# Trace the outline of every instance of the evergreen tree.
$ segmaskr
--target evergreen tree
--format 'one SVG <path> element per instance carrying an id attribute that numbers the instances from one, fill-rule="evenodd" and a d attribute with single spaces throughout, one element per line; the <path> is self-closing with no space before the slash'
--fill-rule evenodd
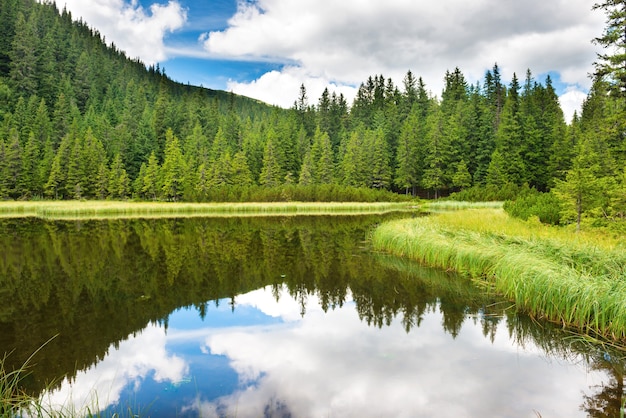
<path id="1" fill-rule="evenodd" d="M 126 199 L 129 195 L 131 191 L 130 184 L 130 180 L 124 167 L 121 155 L 120 154 L 116 154 L 111 164 L 109 175 L 109 183 L 108 187 L 109 197 L 113 199 Z"/>
<path id="2" fill-rule="evenodd" d="M 23 191 L 24 195 L 36 195 L 41 196 L 43 189 L 43 185 L 39 175 L 39 166 L 41 150 L 34 133 L 31 131 L 25 146 L 23 154 L 21 175 L 20 180 L 20 187 Z"/>
<path id="3" fill-rule="evenodd" d="M 10 68 L 12 45 L 15 34 L 15 27 L 18 13 L 20 10 L 20 0 L 3 0 L 0 4 L 0 78 L 9 74 Z"/>
<path id="4" fill-rule="evenodd" d="M 18 11 L 17 20 L 15 26 L 15 34 L 10 55 L 10 78 L 16 91 L 20 91 L 24 95 L 29 96 L 36 93 L 37 85 L 36 71 L 37 67 L 37 57 L 36 53 L 38 38 L 36 17 L 36 13 L 31 12 L 27 21 L 22 13 Z"/>
<path id="5" fill-rule="evenodd" d="M 302 164 L 299 179 L 299 185 L 306 186 L 314 184 L 313 167 L 312 154 L 310 149 L 306 154 Z"/>
<path id="6" fill-rule="evenodd" d="M 0 198 L 4 199 L 7 197 L 8 191 L 7 189 L 8 177 L 6 166 L 6 158 L 5 154 L 6 146 L 5 141 L 3 135 L 0 138 Z"/>
<path id="7" fill-rule="evenodd" d="M 156 200 L 159 195 L 160 173 L 160 169 L 157 158 L 154 152 L 152 152 L 149 157 L 142 182 L 142 192 L 147 198 L 152 200 Z"/>
<path id="8" fill-rule="evenodd" d="M 332 153 L 332 149 L 329 137 L 327 133 L 321 131 L 318 126 L 315 133 L 310 155 L 312 165 L 312 175 L 314 184 L 332 184 L 334 181 L 334 159 Z"/>
<path id="9" fill-rule="evenodd" d="M 17 198 L 22 195 L 23 191 L 20 187 L 20 178 L 22 174 L 23 163 L 22 158 L 22 148 L 19 141 L 19 135 L 16 129 L 11 129 L 8 139 L 5 146 L 4 157 L 5 185 L 8 196 L 12 198 Z"/>
<path id="10" fill-rule="evenodd" d="M 391 186 L 392 172 L 390 165 L 390 155 L 387 144 L 385 140 L 383 131 L 380 129 L 373 131 L 367 131 L 365 138 L 365 146 L 366 158 L 368 162 L 368 171 L 369 177 L 368 182 L 368 186 L 377 189 L 386 189 Z"/>
<path id="11" fill-rule="evenodd" d="M 445 134 L 445 122 L 442 111 L 438 107 L 429 116 L 427 122 L 428 127 L 427 140 L 427 153 L 424 160 L 425 165 L 424 174 L 422 178 L 422 186 L 435 192 L 434 198 L 439 198 L 441 190 L 447 188 L 449 184 L 449 179 L 447 176 L 448 167 L 451 159 L 449 138 Z"/>
<path id="12" fill-rule="evenodd" d="M 166 139 L 164 160 L 161 169 L 161 190 L 164 198 L 168 200 L 178 201 L 183 195 L 185 180 L 184 176 L 186 171 L 185 162 L 178 138 L 174 135 L 172 130 L 168 129 L 165 135 Z"/>
<path id="13" fill-rule="evenodd" d="M 600 176 L 599 156 L 593 150 L 590 143 L 584 139 L 578 145 L 571 169 L 567 171 L 565 180 L 556 180 L 556 184 L 553 190 L 556 195 L 561 198 L 564 204 L 565 210 L 564 217 L 574 216 L 578 231 L 580 229 L 582 217 L 584 213 L 601 205 L 602 198 L 606 193 L 606 182 Z"/>
<path id="14" fill-rule="evenodd" d="M 511 85 L 510 94 L 507 98 L 502 112 L 500 125 L 496 133 L 496 148 L 500 155 L 506 162 L 505 173 L 507 177 L 506 182 L 521 185 L 526 178 L 525 167 L 521 152 L 521 148 L 523 141 L 523 133 L 519 118 L 519 101 L 517 79 L 514 77 Z"/>
<path id="15" fill-rule="evenodd" d="M 418 148 L 420 133 L 420 124 L 418 108 L 415 106 L 404 123 L 400 133 L 396 155 L 396 170 L 394 183 L 399 187 L 404 188 L 406 194 L 418 184 L 418 180 L 421 176 L 421 172 L 420 161 L 418 161 Z"/>
<path id="16" fill-rule="evenodd" d="M 605 0 L 592 6 L 594 10 L 602 9 L 606 14 L 607 18 L 606 27 L 603 35 L 593 40 L 598 44 L 610 52 L 603 54 L 598 54 L 599 62 L 595 62 L 596 72 L 596 76 L 602 77 L 607 76 L 613 81 L 611 91 L 616 94 L 622 97 L 626 97 L 626 0 Z"/>
<path id="17" fill-rule="evenodd" d="M 470 173 L 464 160 L 462 160 L 458 163 L 457 163 L 455 172 L 452 178 L 452 184 L 453 186 L 461 189 L 469 187 L 472 185 L 472 177 Z"/>
<path id="18" fill-rule="evenodd" d="M 501 188 L 511 182 L 507 173 L 507 163 L 497 148 L 493 153 L 491 159 L 487 172 L 486 177 L 486 184 L 495 188 Z"/>
<path id="19" fill-rule="evenodd" d="M 263 158 L 263 165 L 259 179 L 260 184 L 269 187 L 273 187 L 282 184 L 283 177 L 281 168 L 280 168 L 275 145 L 275 133 L 270 129 L 264 151 Z"/>
<path id="20" fill-rule="evenodd" d="M 232 184 L 245 187 L 253 184 L 252 175 L 248 166 L 246 156 L 243 151 L 238 151 L 234 156 L 232 160 Z"/>

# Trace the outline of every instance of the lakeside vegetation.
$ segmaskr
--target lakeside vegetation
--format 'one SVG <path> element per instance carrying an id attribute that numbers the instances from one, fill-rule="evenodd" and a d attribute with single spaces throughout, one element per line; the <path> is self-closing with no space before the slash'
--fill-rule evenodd
<path id="1" fill-rule="evenodd" d="M 377 202 L 372 203 L 354 202 L 286 202 L 252 203 L 197 203 L 108 201 L 45 201 L 27 202 L 5 201 L 0 203 L 0 218 L 16 218 L 33 217 L 45 219 L 93 219 L 179 217 L 208 216 L 272 216 L 311 215 L 342 215 L 379 214 L 394 211 L 403 211 L 416 210 L 415 205 L 407 203 Z"/>
<path id="2" fill-rule="evenodd" d="M 372 237 L 374 248 L 413 259 L 430 266 L 453 270 L 471 277 L 515 302 L 518 310 L 576 329 L 582 332 L 626 343 L 626 237 L 601 234 L 598 230 L 575 232 L 569 229 L 511 218 L 501 209 L 469 209 L 460 211 L 436 214 L 429 217 L 398 220 L 379 225 Z"/>

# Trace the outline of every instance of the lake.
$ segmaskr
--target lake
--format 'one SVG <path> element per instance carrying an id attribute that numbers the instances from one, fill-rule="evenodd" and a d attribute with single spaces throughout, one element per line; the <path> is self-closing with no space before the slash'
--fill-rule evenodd
<path id="1" fill-rule="evenodd" d="M 623 352 L 589 342 L 557 326 L 516 313 L 513 305 L 462 277 L 371 251 L 366 237 L 380 221 L 406 215 L 154 219 L 82 221 L 47 221 L 36 219 L 0 219 L 0 354 L 6 353 L 5 368 L 19 367 L 34 353 L 29 374 L 23 382 L 28 392 L 68 414 L 81 415 L 89 411 L 103 416 L 201 417 L 426 417 L 439 416 L 470 417 L 614 417 L 620 415 L 625 367 Z"/>

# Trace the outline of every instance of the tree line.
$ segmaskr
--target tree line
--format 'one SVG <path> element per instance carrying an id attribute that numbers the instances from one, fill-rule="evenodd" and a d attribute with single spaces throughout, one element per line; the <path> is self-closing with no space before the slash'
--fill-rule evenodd
<path id="1" fill-rule="evenodd" d="M 360 85 L 355 100 L 349 105 L 343 95 L 325 90 L 316 102 L 310 103 L 303 84 L 291 109 L 282 109 L 232 94 L 174 83 L 159 66 L 146 68 L 139 60 L 131 60 L 82 21 L 74 21 L 67 10 L 59 11 L 54 4 L 19 0 L 7 0 L 0 5 L 0 189 L 1 198 L 105 199 L 242 200 L 258 198 L 264 190 L 312 190 L 317 187 L 331 187 L 337 192 L 355 189 L 382 190 L 434 198 L 454 192 L 475 199 L 511 199 L 525 187 L 543 192 L 556 189 L 563 195 L 573 194 L 575 171 L 584 166 L 594 181 L 580 180 L 595 192 L 594 205 L 605 197 L 603 207 L 624 205 L 624 199 L 605 200 L 625 187 L 624 100 L 614 87 L 616 80 L 599 73 L 581 112 L 567 125 L 550 77 L 538 81 L 528 69 L 521 80 L 515 74 L 509 83 L 503 82 L 497 63 L 487 72 L 481 83 L 469 84 L 459 67 L 444 74 L 445 84 L 440 98 L 429 92 L 422 79 L 409 71 L 399 85 L 382 75 L 373 75 Z M 289 198 L 289 193 L 274 193 L 272 199 Z"/>

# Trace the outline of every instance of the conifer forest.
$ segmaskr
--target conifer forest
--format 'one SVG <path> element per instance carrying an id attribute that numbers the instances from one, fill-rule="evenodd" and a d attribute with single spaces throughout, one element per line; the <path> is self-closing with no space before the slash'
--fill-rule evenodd
<path id="1" fill-rule="evenodd" d="M 358 200 L 389 200 L 416 196 L 433 199 L 454 193 L 463 200 L 505 200 L 551 192 L 549 197 L 570 210 L 572 219 L 581 214 L 607 219 L 622 219 L 626 212 L 626 60 L 624 50 L 624 1 L 607 1 L 594 7 L 609 17 L 606 32 L 594 40 L 617 54 L 599 56 L 591 89 L 580 113 L 566 122 L 550 77 L 537 80 L 530 69 L 523 69 L 508 82 L 503 82 L 498 64 L 494 64 L 481 81 L 470 85 L 459 67 L 443 73 L 444 91 L 433 94 L 418 75 L 408 71 L 402 81 L 375 74 L 363 81 L 353 102 L 327 89 L 319 98 L 308 97 L 305 85 L 295 92 L 293 108 L 283 109 L 234 94 L 173 82 L 158 65 L 147 67 L 138 60 L 132 60 L 93 29 L 53 3 L 30 0 L 3 0 L 0 4 L 0 199 L 126 199 L 179 201 Z"/>

